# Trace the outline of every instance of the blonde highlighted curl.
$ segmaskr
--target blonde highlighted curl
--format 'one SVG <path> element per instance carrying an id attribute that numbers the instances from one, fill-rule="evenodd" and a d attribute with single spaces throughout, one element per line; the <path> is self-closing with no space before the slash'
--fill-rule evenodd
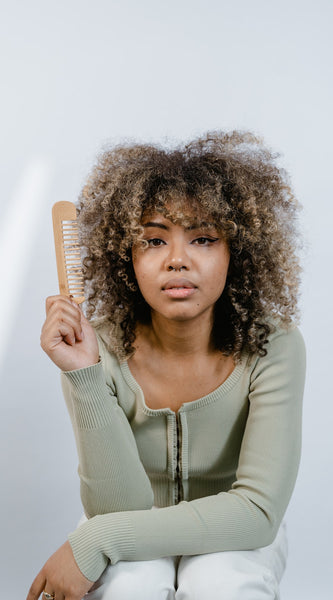
<path id="1" fill-rule="evenodd" d="M 112 346 L 117 355 L 125 357 L 133 353 L 136 327 L 139 322 L 149 322 L 150 311 L 137 285 L 132 265 L 131 248 L 142 236 L 141 219 L 148 211 L 157 211 L 176 222 L 187 222 L 203 216 L 223 233 L 229 245 L 231 256 L 229 272 L 225 288 L 215 307 L 215 320 L 212 334 L 215 347 L 224 353 L 238 359 L 242 350 L 265 355 L 268 336 L 276 325 L 287 327 L 298 319 L 297 303 L 300 278 L 300 268 L 297 252 L 300 246 L 297 222 L 299 206 L 292 192 L 286 172 L 276 164 L 278 156 L 264 147 L 260 139 L 248 132 L 233 131 L 229 132 L 211 132 L 181 147 L 170 149 L 148 144 L 124 144 L 103 152 L 81 193 L 78 206 L 87 301 L 87 314 L 89 318 L 101 318 L 109 324 L 109 333 Z M 188 210 L 189 202 L 192 208 L 190 215 Z"/>

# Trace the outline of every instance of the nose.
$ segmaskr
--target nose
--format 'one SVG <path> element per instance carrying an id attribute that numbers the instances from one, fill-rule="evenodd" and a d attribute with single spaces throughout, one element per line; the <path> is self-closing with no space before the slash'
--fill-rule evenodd
<path id="1" fill-rule="evenodd" d="M 190 270 L 190 260 L 188 255 L 186 251 L 185 244 L 176 243 L 178 244 L 171 244 L 169 253 L 166 260 L 165 266 L 167 271 L 175 271 Z"/>
<path id="2" fill-rule="evenodd" d="M 188 269 L 185 265 L 179 266 L 171 265 L 170 263 L 167 268 L 168 271 L 174 271 L 172 270 L 178 271 L 176 270 L 182 271 L 183 269 L 188 270 Z"/>

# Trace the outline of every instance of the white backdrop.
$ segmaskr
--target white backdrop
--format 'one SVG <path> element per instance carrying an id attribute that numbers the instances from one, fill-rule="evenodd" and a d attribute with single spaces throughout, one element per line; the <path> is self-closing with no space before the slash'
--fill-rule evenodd
<path id="1" fill-rule="evenodd" d="M 303 227 L 307 241 L 304 268 L 301 329 L 307 343 L 308 365 L 305 399 L 303 455 L 296 488 L 288 511 L 290 559 L 282 587 L 283 600 L 330 599 L 332 518 L 331 506 L 332 396 L 329 375 L 333 357 L 330 342 L 332 331 L 332 226 L 331 189 L 332 87 L 331 72 L 333 3 L 329 0 L 234 1 L 220 0 L 89 0 L 28 1 L 1 1 L 1 116 L 0 276 L 1 512 L 1 596 L 7 600 L 24 599 L 31 582 L 46 559 L 63 542 L 81 514 L 74 442 L 60 388 L 58 372 L 39 348 L 40 329 L 44 318 L 44 298 L 58 291 L 49 209 L 56 200 L 75 200 L 98 150 L 106 143 L 127 138 L 146 141 L 185 140 L 211 129 L 247 128 L 262 135 L 270 146 L 283 153 L 297 195 L 304 206 Z"/>

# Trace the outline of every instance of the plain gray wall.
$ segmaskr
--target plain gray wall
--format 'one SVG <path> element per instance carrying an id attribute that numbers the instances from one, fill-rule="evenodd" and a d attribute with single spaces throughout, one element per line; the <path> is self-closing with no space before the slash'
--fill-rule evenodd
<path id="1" fill-rule="evenodd" d="M 291 173 L 294 189 L 304 208 L 302 220 L 307 242 L 304 265 L 301 329 L 307 344 L 308 364 L 304 411 L 303 455 L 297 483 L 288 511 L 290 558 L 282 586 L 283 600 L 329 599 L 330 595 L 332 522 L 331 504 L 332 404 L 330 373 L 332 362 L 332 210 L 331 206 L 332 168 L 332 91 L 331 70 L 333 6 L 331 0 L 270 2 L 263 0 L 227 2 L 223 0 L 142 0 L 73 0 L 13 2 L 1 2 L 1 172 L 2 192 L 0 200 L 1 294 L 0 306 L 1 482 L 1 595 L 8 600 L 24 599 L 32 580 L 50 554 L 63 543 L 81 515 L 76 449 L 61 393 L 57 369 L 40 350 L 39 341 L 46 296 L 57 292 L 50 210 L 55 200 L 75 200 L 97 153 L 104 144 L 128 137 L 143 141 L 187 140 L 210 129 L 246 128 L 261 134 L 269 145 L 284 154 L 282 161 Z"/>

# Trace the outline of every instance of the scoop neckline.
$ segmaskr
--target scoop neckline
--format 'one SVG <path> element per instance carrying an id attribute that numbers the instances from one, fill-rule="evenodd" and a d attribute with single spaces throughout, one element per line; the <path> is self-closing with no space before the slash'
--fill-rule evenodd
<path id="1" fill-rule="evenodd" d="M 120 363 L 120 367 L 125 380 L 130 388 L 141 400 L 141 407 L 144 413 L 151 416 L 155 416 L 165 414 L 175 415 L 197 409 L 201 407 L 209 404 L 219 399 L 223 395 L 228 394 L 237 382 L 247 363 L 247 356 L 244 352 L 239 361 L 235 366 L 233 370 L 227 378 L 214 390 L 208 394 L 197 399 L 188 402 L 184 402 L 180 407 L 178 411 L 174 411 L 169 407 L 154 409 L 147 406 L 145 400 L 143 390 L 133 375 L 128 364 L 128 360 L 125 360 Z"/>

